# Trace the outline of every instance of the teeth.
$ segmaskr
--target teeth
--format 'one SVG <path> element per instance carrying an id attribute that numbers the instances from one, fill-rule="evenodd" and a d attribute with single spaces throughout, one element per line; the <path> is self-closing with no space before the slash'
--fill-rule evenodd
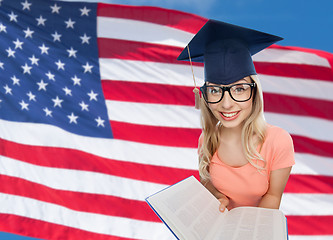
<path id="1" fill-rule="evenodd" d="M 234 116 L 239 112 L 236 112 L 232 113 L 222 113 L 222 115 L 229 118 Z"/>

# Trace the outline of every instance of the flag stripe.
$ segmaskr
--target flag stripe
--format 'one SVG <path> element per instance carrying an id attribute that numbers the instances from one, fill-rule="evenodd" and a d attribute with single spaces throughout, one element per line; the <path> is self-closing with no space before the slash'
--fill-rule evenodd
<path id="1" fill-rule="evenodd" d="M 122 5 L 112 5 L 108 4 L 98 3 L 98 10 L 97 15 L 99 16 L 112 18 L 129 19 L 148 22 L 158 24 L 164 26 L 168 26 L 182 30 L 188 32 L 195 33 L 206 23 L 207 19 L 191 14 L 183 12 L 179 12 L 174 10 L 171 11 L 166 9 L 155 7 L 138 7 Z M 149 12 L 149 14 L 145 13 Z"/>
<path id="2" fill-rule="evenodd" d="M 296 239 L 312 240 L 311 235 L 313 235 L 315 240 L 316 239 L 320 240 L 323 238 L 321 238 L 315 235 L 324 235 L 323 239 L 332 239 L 333 231 L 332 227 L 333 223 L 333 216 L 287 216 L 288 226 L 288 231 L 290 235 L 302 235 L 298 237 L 300 238 L 295 238 Z M 305 235 L 309 235 L 309 239 L 307 236 Z M 330 236 L 324 236 L 326 235 L 332 235 Z"/>
<path id="3" fill-rule="evenodd" d="M 100 59 L 101 73 L 101 78 L 104 80 L 115 80 L 129 82 L 139 82 L 146 83 L 165 84 L 177 86 L 193 86 L 193 76 L 190 67 L 187 68 L 180 64 L 175 64 L 152 62 L 145 62 L 129 60 L 109 59 Z M 328 101 L 333 101 L 333 96 L 331 93 L 333 90 L 333 83 L 328 81 L 322 81 L 313 79 L 282 77 L 260 74 L 259 75 L 264 92 L 295 96 Z M 203 84 L 203 68 L 198 66 L 193 66 L 193 69 L 198 87 Z"/>
<path id="4" fill-rule="evenodd" d="M 98 214 L 75 211 L 61 206 L 24 197 L 0 193 L 1 209 L 3 214 L 11 214 L 21 216 L 23 216 L 34 219 L 57 224 L 86 231 L 93 232 L 100 234 L 115 235 L 123 238 L 146 239 L 152 239 L 151 236 L 158 236 L 162 239 L 168 239 L 169 234 L 163 225 L 159 223 L 150 222 L 118 217 L 114 217 Z M 30 212 L 25 212 L 24 208 L 18 208 L 15 206 L 29 206 Z M 109 227 L 105 228 L 103 223 L 107 222 Z M 37 210 L 43 207 L 44 213 Z M 132 227 L 131 231 L 128 231 L 128 226 Z M 147 228 L 151 230 L 150 232 L 145 231 Z M 90 221 L 90 219 L 94 219 L 94 221 Z"/>
<path id="5" fill-rule="evenodd" d="M 289 178 L 288 182 L 285 189 L 285 192 L 290 193 L 320 193 L 333 194 L 333 176 L 322 176 L 306 175 L 292 174 Z"/>
<path id="6" fill-rule="evenodd" d="M 116 81 L 106 80 L 102 82 L 105 98 L 109 100 L 142 103 L 156 103 L 174 105 L 194 106 L 194 100 L 193 87 L 178 86 L 164 85 L 166 84 L 146 83 Z M 327 111 L 327 109 L 333 109 L 333 102 L 324 100 L 306 98 L 264 92 L 265 112 L 271 112 L 289 114 L 303 116 L 310 116 L 324 119 L 333 120 L 333 111 Z M 313 111 L 312 105 L 315 105 L 317 110 Z M 286 109 L 285 105 L 291 106 Z"/>
<path id="7" fill-rule="evenodd" d="M 106 235 L 83 230 L 74 228 L 68 228 L 67 226 L 30 218 L 26 217 L 9 214 L 0 213 L 0 219 L 1 223 L 0 227 L 0 231 L 2 231 L 19 234 L 20 235 L 24 234 L 24 235 L 40 239 L 49 239 L 51 235 L 55 239 L 65 239 L 69 240 L 86 239 L 102 240 L 106 239 L 113 240 L 134 240 L 134 238 L 125 238 L 117 236 Z"/>
<path id="8" fill-rule="evenodd" d="M 71 149 L 55 147 L 35 146 L 20 144 L 0 139 L 0 143 L 2 147 L 0 150 L 0 154 L 7 157 L 40 166 L 55 168 L 78 170 L 94 172 L 106 174 L 137 180 L 171 185 L 191 175 L 197 176 L 197 170 L 183 169 L 168 167 L 150 165 L 131 162 L 114 160 L 93 155 L 86 152 Z M 148 174 L 152 172 L 159 172 L 159 175 Z M 30 158 L 30 156 L 35 156 L 34 158 Z M 16 150 L 20 148 L 20 152 Z M 90 161 L 93 157 L 94 161 Z"/>
<path id="9" fill-rule="evenodd" d="M 126 40 L 112 39 L 102 37 L 98 38 L 98 43 L 101 49 L 104 49 L 99 54 L 101 58 L 112 58 L 126 60 L 146 61 L 163 63 L 184 64 L 189 65 L 189 62 L 183 61 L 177 61 L 177 57 L 183 49 L 183 47 L 178 47 L 155 44 L 138 41 L 140 42 Z M 265 61 L 259 56 L 255 62 L 256 71 L 260 74 L 309 79 L 331 80 L 333 78 L 333 74 L 331 69 L 327 67 L 327 63 L 323 66 L 295 63 L 277 62 L 273 62 L 274 57 L 270 59 L 271 61 Z M 194 65 L 199 66 L 203 66 L 202 64 L 193 62 Z M 273 50 L 268 49 L 263 51 L 273 52 Z M 276 54 L 281 55 L 282 50 L 276 50 L 280 52 Z M 262 56 L 270 56 L 268 53 Z"/>
<path id="10" fill-rule="evenodd" d="M 0 189 L 2 193 L 12 194 L 34 199 L 45 202 L 51 203 L 68 208 L 72 210 L 86 212 L 94 213 L 112 216 L 121 217 L 154 222 L 159 222 L 158 218 L 154 213 L 150 211 L 149 207 L 144 201 L 131 200 L 117 197 L 110 195 L 85 193 L 72 191 L 54 189 L 41 184 L 14 177 L 0 175 L 1 184 Z M 90 204 L 94 202 L 97 204 Z"/>

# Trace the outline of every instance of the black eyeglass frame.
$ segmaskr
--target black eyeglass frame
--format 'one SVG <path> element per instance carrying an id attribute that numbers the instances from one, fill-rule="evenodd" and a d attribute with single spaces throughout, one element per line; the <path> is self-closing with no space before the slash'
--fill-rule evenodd
<path id="1" fill-rule="evenodd" d="M 228 86 L 210 85 L 206 85 L 206 82 L 201 88 L 200 86 L 200 90 L 203 96 L 205 101 L 212 104 L 220 102 L 223 99 L 225 91 L 228 91 L 230 96 L 234 101 L 239 102 L 245 102 L 251 99 L 251 98 L 253 94 L 253 89 L 257 88 L 256 87 L 256 83 L 254 82 L 250 83 L 241 83 Z M 245 85 L 243 84 L 248 85 L 251 87 L 251 92 L 249 98 L 246 100 L 242 100 L 240 101 L 235 99 L 232 95 L 230 91 L 231 88 L 238 85 Z M 208 101 L 207 94 L 206 89 L 207 91 L 207 87 L 216 87 L 222 89 L 222 93 L 221 97 L 219 101 L 213 101 L 215 102 Z"/>

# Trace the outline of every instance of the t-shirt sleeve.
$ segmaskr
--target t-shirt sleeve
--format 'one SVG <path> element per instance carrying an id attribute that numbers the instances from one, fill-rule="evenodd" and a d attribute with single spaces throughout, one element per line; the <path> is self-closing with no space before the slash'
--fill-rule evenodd
<path id="1" fill-rule="evenodd" d="M 272 162 L 271 171 L 288 167 L 293 166 L 295 163 L 294 148 L 293 141 L 289 133 L 281 128 L 277 128 L 276 134 L 274 138 L 273 146 L 274 152 Z"/>

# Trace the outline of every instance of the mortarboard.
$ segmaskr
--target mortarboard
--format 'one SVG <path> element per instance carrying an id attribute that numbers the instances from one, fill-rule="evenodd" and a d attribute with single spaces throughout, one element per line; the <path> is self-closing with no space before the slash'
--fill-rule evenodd
<path id="1" fill-rule="evenodd" d="M 227 85 L 237 81 L 245 77 L 256 73 L 251 56 L 264 49 L 276 42 L 282 40 L 283 38 L 262 32 L 215 20 L 208 20 L 208 21 L 191 40 L 186 48 L 181 53 L 177 59 L 180 60 L 189 60 L 195 62 L 203 62 L 204 66 L 205 82 Z"/>

